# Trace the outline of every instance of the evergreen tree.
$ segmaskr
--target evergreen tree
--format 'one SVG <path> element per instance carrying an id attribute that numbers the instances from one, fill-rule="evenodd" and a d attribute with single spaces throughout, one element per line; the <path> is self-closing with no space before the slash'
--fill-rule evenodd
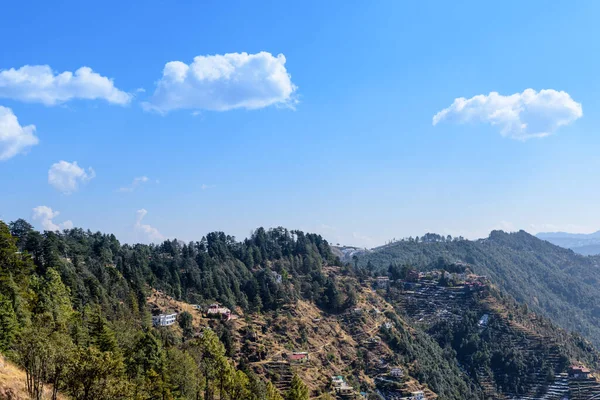
<path id="1" fill-rule="evenodd" d="M 5 353 L 10 349 L 14 341 L 18 331 L 18 321 L 11 302 L 0 293 L 0 352 Z"/>
<path id="2" fill-rule="evenodd" d="M 309 400 L 309 392 L 308 388 L 300 378 L 295 374 L 294 375 L 291 384 L 290 388 L 286 394 L 285 400 Z"/>
<path id="3" fill-rule="evenodd" d="M 279 393 L 276 387 L 269 381 L 267 384 L 266 389 L 266 400 L 284 400 L 282 396 Z"/>

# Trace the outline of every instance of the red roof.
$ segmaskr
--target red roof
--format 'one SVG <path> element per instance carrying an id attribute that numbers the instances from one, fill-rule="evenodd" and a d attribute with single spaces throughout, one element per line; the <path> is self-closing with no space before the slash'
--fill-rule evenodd
<path id="1" fill-rule="evenodd" d="M 307 357 L 309 355 L 305 354 L 293 354 L 289 356 L 290 361 L 291 360 L 300 360 Z"/>

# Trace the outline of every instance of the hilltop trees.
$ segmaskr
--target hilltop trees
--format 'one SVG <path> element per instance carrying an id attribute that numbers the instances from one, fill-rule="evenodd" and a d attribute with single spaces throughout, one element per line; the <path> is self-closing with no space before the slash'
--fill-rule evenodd
<path id="1" fill-rule="evenodd" d="M 0 221 L 0 350 L 19 364 L 26 371 L 29 394 L 36 399 L 40 399 L 45 385 L 52 384 L 54 400 L 59 390 L 76 400 L 119 399 L 260 400 L 282 400 L 272 385 L 266 385 L 248 371 L 238 369 L 228 357 L 234 350 L 233 338 L 227 328 L 219 330 L 221 338 L 208 328 L 198 337 L 194 337 L 191 314 L 180 313 L 179 322 L 187 341 L 168 332 L 149 330 L 149 312 L 145 305 L 147 286 L 153 286 L 177 297 L 196 302 L 217 300 L 231 307 L 237 305 L 247 310 L 254 307 L 266 310 L 274 310 L 303 296 L 320 296 L 326 288 L 319 285 L 305 286 L 301 278 L 307 274 L 321 275 L 322 264 L 338 262 L 321 236 L 282 229 L 267 230 L 259 229 L 247 240 L 240 242 L 220 232 L 212 233 L 198 242 L 167 241 L 160 245 L 120 245 L 114 236 L 75 229 L 58 232 L 37 233 L 25 220 L 18 220 L 8 226 Z M 294 390 L 302 396 L 302 386 L 297 382 Z"/>

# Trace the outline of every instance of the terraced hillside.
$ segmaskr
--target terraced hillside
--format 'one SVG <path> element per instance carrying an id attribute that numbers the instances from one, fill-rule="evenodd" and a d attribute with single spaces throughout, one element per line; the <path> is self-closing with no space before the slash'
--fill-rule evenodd
<path id="1" fill-rule="evenodd" d="M 600 296 L 600 263 L 598 257 L 586 257 L 539 239 L 523 231 L 512 233 L 493 231 L 488 238 L 474 241 L 445 237 L 433 234 L 428 234 L 420 238 L 400 241 L 376 248 L 371 251 L 358 253 L 355 260 L 346 258 L 345 261 L 368 268 L 378 274 L 387 273 L 390 266 L 402 266 L 408 264 L 423 271 L 435 268 L 442 268 L 443 264 L 459 262 L 470 264 L 474 272 L 488 277 L 492 283 L 521 303 L 527 304 L 530 309 L 549 318 L 564 329 L 580 333 L 597 346 L 600 346 L 600 307 L 597 300 Z"/>
<path id="2" fill-rule="evenodd" d="M 361 284 L 357 277 L 330 266 L 323 269 L 341 286 L 351 286 L 357 290 L 355 305 L 341 313 L 328 313 L 308 301 L 301 300 L 278 311 L 244 315 L 238 310 L 239 318 L 228 322 L 220 322 L 202 317 L 200 311 L 194 313 L 194 325 L 200 332 L 206 325 L 217 331 L 228 330 L 232 336 L 232 355 L 238 362 L 248 366 L 257 374 L 271 380 L 283 394 L 288 390 L 294 373 L 309 385 L 312 398 L 333 392 L 332 376 L 341 376 L 345 382 L 345 397 L 368 393 L 377 394 L 387 399 L 399 398 L 422 392 L 425 398 L 538 399 L 581 399 L 597 394 L 596 379 L 574 380 L 567 375 L 569 365 L 576 363 L 592 366 L 598 366 L 598 356 L 585 341 L 580 347 L 569 334 L 503 296 L 483 278 L 471 275 L 465 280 L 446 287 L 425 273 L 414 282 L 394 281 L 380 288 L 375 278 L 366 278 Z M 189 310 L 189 306 L 171 299 L 170 309 Z M 158 297 L 155 293 L 150 299 L 156 304 Z M 453 393 L 448 389 L 459 387 L 459 391 Z"/>
<path id="3" fill-rule="evenodd" d="M 485 397 L 493 399 L 540 399 L 591 398 L 596 394 L 600 395 L 595 377 L 583 380 L 570 378 L 567 373 L 571 364 L 591 364 L 597 366 L 599 359 L 589 344 L 578 345 L 569 334 L 555 328 L 546 320 L 539 317 L 502 296 L 493 286 L 480 283 L 486 280 L 472 275 L 464 281 L 449 287 L 441 285 L 429 275 L 422 274 L 415 282 L 397 281 L 384 291 L 380 291 L 395 307 L 398 312 L 433 336 L 442 347 L 452 347 L 460 364 L 485 392 Z"/>

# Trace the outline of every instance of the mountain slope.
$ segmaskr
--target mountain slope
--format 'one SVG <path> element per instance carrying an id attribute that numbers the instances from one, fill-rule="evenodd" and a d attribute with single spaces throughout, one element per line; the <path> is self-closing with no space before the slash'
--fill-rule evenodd
<path id="1" fill-rule="evenodd" d="M 51 384 L 73 400 L 130 399 L 281 400 L 282 394 L 288 400 L 324 399 L 337 389 L 352 397 L 364 391 L 372 398 L 424 397 L 428 399 L 500 399 L 513 394 L 543 393 L 564 383 L 565 366 L 575 362 L 598 370 L 598 353 L 581 337 L 570 335 L 529 311 L 481 278 L 477 285 L 468 277 L 448 279 L 443 273 L 436 282 L 422 276 L 416 281 L 398 278 L 398 268 L 392 268 L 392 280 L 380 282 L 366 270 L 338 260 L 329 244 L 318 235 L 282 229 L 258 229 L 244 242 L 216 231 L 197 242 L 166 241 L 159 245 L 121 245 L 114 236 L 75 230 L 39 233 L 20 221 L 8 226 L 0 221 L 0 350 L 36 379 L 38 386 Z M 210 318 L 207 307 L 217 300 L 232 310 L 219 318 Z M 177 313 L 177 320 L 166 326 L 153 326 L 151 316 Z M 598 391 L 595 377 L 586 382 L 588 392 Z M 477 323 L 487 314 L 490 326 L 484 329 Z M 462 268 L 435 260 L 446 268 Z"/>
<path id="2" fill-rule="evenodd" d="M 460 262 L 467 263 L 475 273 L 486 276 L 502 290 L 513 296 L 517 301 L 527 304 L 530 308 L 547 316 L 565 329 L 577 331 L 589 339 L 598 346 L 600 342 L 600 269 L 597 258 L 585 257 L 537 238 L 523 231 L 509 234 L 501 231 L 493 231 L 487 239 L 475 241 L 462 240 L 446 241 L 436 235 L 426 241 L 403 241 L 384 246 L 358 256 L 358 266 L 369 266 L 379 272 L 387 271 L 391 264 L 410 264 L 423 270 L 447 263 Z"/>

